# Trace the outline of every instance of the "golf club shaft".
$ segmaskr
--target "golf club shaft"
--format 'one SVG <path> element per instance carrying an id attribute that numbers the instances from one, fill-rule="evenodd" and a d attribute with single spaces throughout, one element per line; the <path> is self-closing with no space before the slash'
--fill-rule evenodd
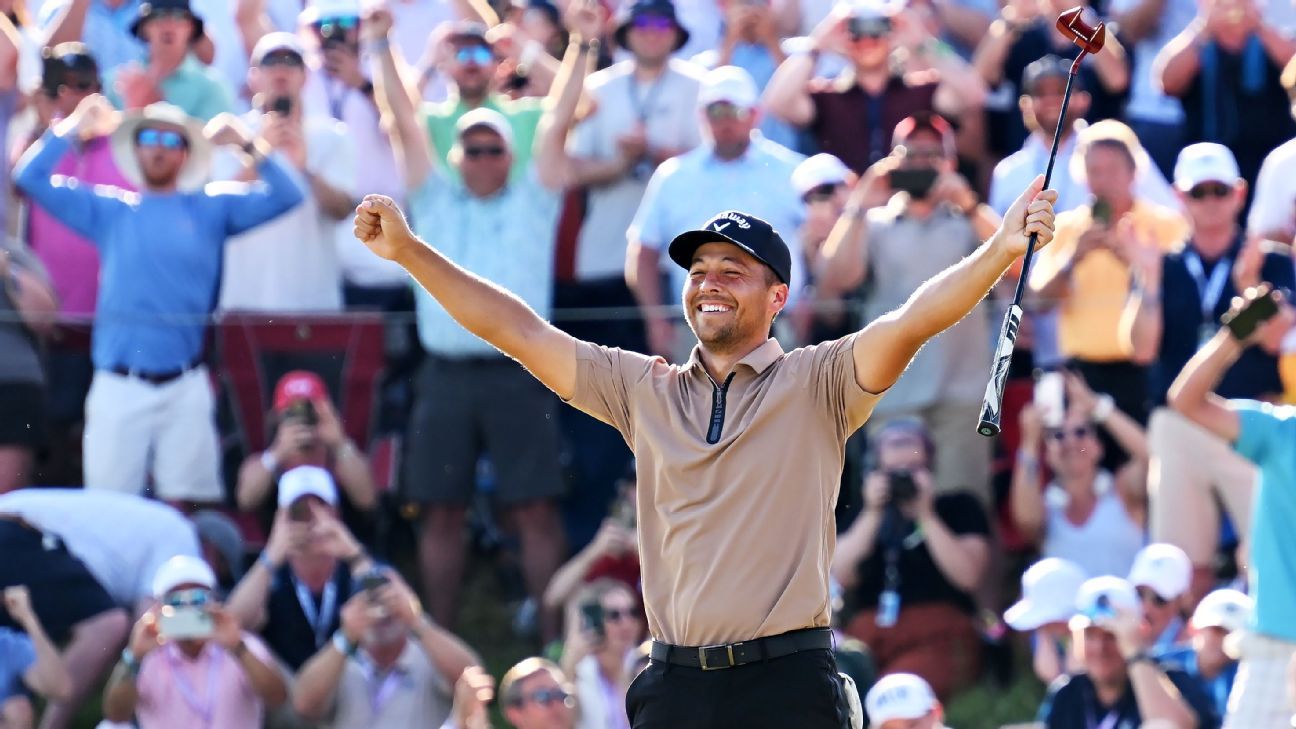
<path id="1" fill-rule="evenodd" d="M 989 437 L 998 435 L 1001 429 L 1002 403 L 1009 369 L 1022 314 L 1021 304 L 1039 236 L 1033 233 L 1030 237 L 1012 302 L 1005 316 L 993 359 L 991 376 L 985 393 L 977 431 L 982 435 Z M 1072 66 L 1068 75 L 1059 117 L 1055 130 L 1045 172 L 1044 189 L 1048 189 L 1054 169 L 1062 131 L 1069 105 L 1074 80 L 1079 67 L 1080 60 L 1085 54 L 1083 49 Z"/>

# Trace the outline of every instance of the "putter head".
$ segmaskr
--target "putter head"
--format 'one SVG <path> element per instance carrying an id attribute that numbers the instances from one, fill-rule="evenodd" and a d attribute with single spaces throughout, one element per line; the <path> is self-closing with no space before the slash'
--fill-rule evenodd
<path id="1" fill-rule="evenodd" d="M 1105 42 L 1105 23 L 1100 21 L 1095 25 L 1089 24 L 1083 17 L 1084 8 L 1079 6 L 1062 12 L 1057 19 L 1056 26 L 1060 33 L 1071 39 L 1087 54 L 1096 54 L 1101 50 Z"/>

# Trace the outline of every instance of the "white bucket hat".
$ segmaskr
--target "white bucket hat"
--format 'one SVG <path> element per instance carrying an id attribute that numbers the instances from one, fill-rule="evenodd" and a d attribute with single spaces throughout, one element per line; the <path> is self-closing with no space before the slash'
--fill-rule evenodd
<path id="1" fill-rule="evenodd" d="M 136 155 L 135 136 L 140 128 L 152 126 L 174 127 L 186 136 L 189 154 L 177 180 L 177 187 L 180 191 L 189 192 L 201 189 L 207 181 L 210 169 L 211 145 L 204 135 L 201 123 L 188 115 L 178 107 L 164 102 L 157 102 L 140 109 L 127 112 L 118 127 L 111 135 L 110 142 L 113 158 L 123 177 L 138 189 L 144 189 L 145 183 Z"/>

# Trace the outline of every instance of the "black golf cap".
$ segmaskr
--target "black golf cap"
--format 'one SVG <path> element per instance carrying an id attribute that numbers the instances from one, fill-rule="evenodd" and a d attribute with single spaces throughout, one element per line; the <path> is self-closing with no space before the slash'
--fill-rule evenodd
<path id="1" fill-rule="evenodd" d="M 700 229 L 685 232 L 675 237 L 669 246 L 668 253 L 674 262 L 686 270 L 691 268 L 695 251 L 704 244 L 718 242 L 736 245 L 772 269 L 781 281 L 786 284 L 790 283 L 791 269 L 791 255 L 788 247 L 777 231 L 767 222 L 754 216 L 737 211 L 729 210 L 720 213 L 712 218 Z"/>
<path id="2" fill-rule="evenodd" d="M 1021 86 L 1024 93 L 1029 95 L 1034 93 L 1040 81 L 1052 78 L 1067 80 L 1073 59 L 1065 59 L 1056 55 L 1046 55 L 1031 63 L 1024 69 Z M 1073 84 L 1073 90 L 1077 91 L 1084 90 L 1082 75 L 1078 74 Z"/>
<path id="3" fill-rule="evenodd" d="M 97 63 L 87 46 L 80 42 L 71 41 L 58 44 L 53 47 L 47 47 L 42 50 L 42 88 L 51 96 L 56 95 L 60 86 L 64 84 L 70 75 L 79 76 L 88 79 L 98 80 L 100 75 Z"/>

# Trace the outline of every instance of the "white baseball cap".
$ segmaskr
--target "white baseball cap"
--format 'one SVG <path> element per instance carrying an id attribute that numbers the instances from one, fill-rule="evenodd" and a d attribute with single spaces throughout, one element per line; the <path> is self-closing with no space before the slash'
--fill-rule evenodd
<path id="1" fill-rule="evenodd" d="M 488 128 L 498 134 L 508 148 L 512 149 L 514 142 L 512 127 L 508 120 L 504 115 L 497 111 L 483 107 L 479 107 L 463 114 L 456 124 L 456 138 L 461 137 L 465 133 L 473 128 L 482 127 Z"/>
<path id="2" fill-rule="evenodd" d="M 160 599 L 177 588 L 186 585 L 198 585 L 210 590 L 215 589 L 217 582 L 215 574 L 205 561 L 197 557 L 186 555 L 180 555 L 171 558 L 162 564 L 155 574 L 152 586 L 154 596 Z"/>
<path id="3" fill-rule="evenodd" d="M 1177 546 L 1165 543 L 1155 543 L 1146 546 L 1137 554 L 1127 580 L 1136 587 L 1150 587 L 1163 599 L 1169 601 L 1177 598 L 1187 592 L 1190 586 L 1192 574 L 1192 564 L 1185 552 Z"/>
<path id="4" fill-rule="evenodd" d="M 803 195 L 820 186 L 830 184 L 840 184 L 845 182 L 850 174 L 850 169 L 839 159 L 831 154 L 820 153 L 803 160 L 794 170 L 791 177 L 792 184 L 799 194 Z"/>
<path id="5" fill-rule="evenodd" d="M 1178 156 L 1174 170 L 1174 186 L 1185 192 L 1204 182 L 1220 182 L 1230 184 L 1236 183 L 1241 177 L 1235 157 L 1227 147 L 1214 143 L 1197 143 L 1185 147 Z"/>
<path id="6" fill-rule="evenodd" d="M 759 91 L 750 73 L 738 66 L 721 66 L 706 73 L 702 80 L 697 102 L 700 109 L 715 103 L 727 102 L 744 109 L 751 109 L 757 106 L 759 99 Z"/>
<path id="7" fill-rule="evenodd" d="M 272 32 L 263 36 L 256 44 L 250 56 L 253 66 L 259 66 L 269 54 L 279 51 L 289 51 L 301 58 L 305 58 L 305 48 L 296 34 L 285 32 Z"/>
<path id="8" fill-rule="evenodd" d="M 327 470 L 316 466 L 303 465 L 293 468 L 282 474 L 279 480 L 277 502 L 280 508 L 287 507 L 299 499 L 308 496 L 315 496 L 331 506 L 338 506 L 338 492 L 333 478 Z"/>
<path id="9" fill-rule="evenodd" d="M 338 17 L 360 17 L 362 8 L 360 0 L 309 0 L 307 5 L 299 15 L 299 24 L 308 25 L 318 22 L 321 18 Z"/>
<path id="10" fill-rule="evenodd" d="M 1065 622 L 1075 614 L 1076 597 L 1081 586 L 1086 580 L 1086 575 L 1079 566 L 1067 560 L 1058 558 L 1047 558 L 1034 563 L 1021 577 L 1022 598 L 1004 613 L 1004 620 L 1014 629 L 1020 631 L 1030 631 L 1048 623 Z"/>
<path id="11" fill-rule="evenodd" d="M 912 720 L 924 717 L 937 705 L 937 699 L 929 684 L 919 676 L 909 673 L 897 673 L 885 676 L 878 680 L 867 693 L 865 701 L 865 709 L 871 723 L 877 725 L 896 719 Z"/>
<path id="12" fill-rule="evenodd" d="M 1080 629 L 1095 625 L 1099 626 L 1123 612 L 1141 616 L 1142 606 L 1134 586 L 1122 578 L 1110 576 L 1087 579 L 1080 587 L 1075 600 L 1075 614 L 1068 623 L 1072 629 Z"/>
<path id="13" fill-rule="evenodd" d="M 1246 627 L 1254 607 L 1254 600 L 1246 594 L 1234 589 L 1218 589 L 1205 596 L 1198 605 L 1191 618 L 1191 626 L 1195 629 L 1214 627 L 1222 628 L 1231 633 L 1239 631 Z"/>
<path id="14" fill-rule="evenodd" d="M 903 10 L 906 3 L 902 0 L 848 0 L 844 4 L 849 7 L 852 16 L 860 18 L 874 18 L 891 17 Z"/>

